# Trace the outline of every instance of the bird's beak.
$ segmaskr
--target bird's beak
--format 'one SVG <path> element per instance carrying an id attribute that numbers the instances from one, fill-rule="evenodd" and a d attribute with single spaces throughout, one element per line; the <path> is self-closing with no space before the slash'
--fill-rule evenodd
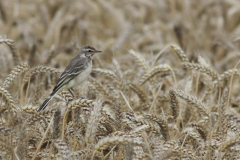
<path id="1" fill-rule="evenodd" d="M 95 55 L 97 53 L 103 52 L 101 51 L 95 50 L 97 51 L 94 51 Z"/>

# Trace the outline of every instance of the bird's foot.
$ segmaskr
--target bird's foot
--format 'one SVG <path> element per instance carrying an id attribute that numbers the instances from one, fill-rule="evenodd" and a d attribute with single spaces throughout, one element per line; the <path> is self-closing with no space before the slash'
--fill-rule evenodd
<path id="1" fill-rule="evenodd" d="M 85 97 L 79 96 L 79 98 L 83 99 L 87 99 Z"/>

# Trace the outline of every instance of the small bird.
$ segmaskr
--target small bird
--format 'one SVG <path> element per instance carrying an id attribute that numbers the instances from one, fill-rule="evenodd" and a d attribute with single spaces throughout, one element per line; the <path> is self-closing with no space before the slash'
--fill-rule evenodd
<path id="1" fill-rule="evenodd" d="M 52 93 L 49 96 L 43 103 L 40 107 L 38 111 L 39 112 L 45 109 L 51 100 L 55 95 L 55 94 L 64 89 L 68 89 L 68 90 L 74 98 L 73 92 L 72 94 L 73 88 L 74 87 L 80 85 L 85 81 L 90 74 L 92 69 L 92 56 L 97 53 L 101 52 L 103 51 L 99 51 L 94 48 L 90 46 L 84 46 L 84 47 L 80 49 L 78 53 L 71 61 L 67 66 L 64 71 L 61 75 L 57 82 L 57 83 L 53 89 Z"/>

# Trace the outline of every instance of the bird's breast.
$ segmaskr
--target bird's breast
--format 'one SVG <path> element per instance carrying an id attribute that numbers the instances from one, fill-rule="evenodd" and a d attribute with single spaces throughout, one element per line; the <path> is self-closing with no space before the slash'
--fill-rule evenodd
<path id="1" fill-rule="evenodd" d="M 91 72 L 92 68 L 92 64 L 90 61 L 88 64 L 88 67 L 84 70 L 71 81 L 69 83 L 67 86 L 67 88 L 70 88 L 80 85 L 87 79 Z"/>
<path id="2" fill-rule="evenodd" d="M 82 84 L 88 77 L 90 75 L 92 68 L 92 64 L 90 61 L 88 64 L 88 67 L 79 74 L 76 78 L 77 83 L 76 81 L 77 85 L 78 85 Z"/>

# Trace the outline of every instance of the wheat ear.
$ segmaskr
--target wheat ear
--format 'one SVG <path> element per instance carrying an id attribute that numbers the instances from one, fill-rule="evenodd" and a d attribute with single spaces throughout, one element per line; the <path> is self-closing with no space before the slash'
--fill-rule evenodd
<path id="1" fill-rule="evenodd" d="M 147 120 L 143 119 L 142 119 L 138 118 L 140 119 L 134 120 L 133 121 L 136 125 L 140 125 L 138 124 L 143 125 L 148 125 L 149 128 L 147 128 L 147 131 L 152 131 L 158 133 L 160 133 L 159 127 L 154 124 L 153 125 L 154 121 L 153 123 Z"/>
<path id="2" fill-rule="evenodd" d="M 215 71 L 210 68 L 207 67 L 200 64 L 197 64 L 185 62 L 184 64 L 183 62 L 184 67 L 191 70 L 193 69 L 199 71 L 203 73 L 205 73 L 210 76 L 211 76 L 213 80 L 214 80 L 218 79 L 218 75 Z"/>
<path id="3" fill-rule="evenodd" d="M 86 154 L 88 150 L 86 149 L 82 150 L 76 151 L 72 153 L 71 152 L 71 156 L 75 158 L 77 158 L 81 156 Z"/>
<path id="4" fill-rule="evenodd" d="M 22 108 L 22 109 L 24 112 L 32 114 L 37 112 L 38 108 L 37 106 L 27 105 Z"/>
<path id="5" fill-rule="evenodd" d="M 152 64 L 152 66 L 156 66 L 155 65 L 157 61 L 165 50 L 170 47 L 178 56 L 181 60 L 183 62 L 189 62 L 189 61 L 186 55 L 182 49 L 178 46 L 173 44 L 174 45 L 168 45 L 163 49 L 159 52 L 154 61 Z"/>
<path id="6" fill-rule="evenodd" d="M 3 133 L 5 135 L 16 135 L 16 133 L 10 128 L 3 126 L 1 126 L 0 129 L 0 133 Z"/>
<path id="7" fill-rule="evenodd" d="M 48 158 L 49 157 L 49 153 L 45 152 L 38 152 L 36 156 L 36 158 L 45 159 L 43 158 Z M 29 152 L 26 154 L 30 157 L 33 157 L 34 156 L 34 152 Z M 54 158 L 55 157 L 56 158 L 54 155 L 55 154 L 50 155 L 50 156 L 53 160 Z"/>
<path id="8" fill-rule="evenodd" d="M 71 157 L 71 153 L 69 148 L 65 142 L 59 139 L 57 140 L 55 140 L 53 144 L 54 144 L 54 145 L 58 150 L 61 154 L 62 155 L 62 159 L 67 160 L 71 160 L 72 158 Z"/>
<path id="9" fill-rule="evenodd" d="M 10 94 L 5 88 L 1 87 L 0 88 L 0 95 L 1 93 L 3 97 L 6 101 L 8 105 L 9 103 L 9 106 L 13 107 L 12 108 L 16 109 L 13 98 Z"/>
<path id="10" fill-rule="evenodd" d="M 134 59 L 140 67 L 142 67 L 146 74 L 148 70 L 148 65 L 147 67 L 146 62 L 144 58 L 145 57 L 143 57 L 138 53 L 133 50 L 129 50 L 129 52 Z"/>
<path id="11" fill-rule="evenodd" d="M 95 70 L 94 68 L 92 72 L 97 74 L 101 74 L 105 76 L 111 78 L 109 79 L 117 80 L 118 82 L 119 78 L 113 71 L 105 69 L 97 68 Z"/>
<path id="12" fill-rule="evenodd" d="M 61 119 L 61 111 L 60 110 L 56 110 L 54 114 L 53 122 L 53 126 L 52 139 L 55 139 L 53 140 L 60 138 L 61 134 L 61 129 L 60 125 Z"/>
<path id="13" fill-rule="evenodd" d="M 98 103 L 92 100 L 84 99 L 80 98 L 80 99 L 73 101 L 67 106 L 69 109 L 76 109 L 74 108 L 79 107 L 86 106 L 92 108 Z"/>
<path id="14" fill-rule="evenodd" d="M 55 111 L 56 110 L 43 110 L 45 111 L 35 113 L 35 114 L 30 117 L 26 119 L 26 124 L 29 125 L 33 125 L 33 123 L 40 120 L 41 119 L 53 114 Z"/>
<path id="15" fill-rule="evenodd" d="M 166 141 L 169 140 L 170 137 L 168 125 L 167 121 L 159 116 L 151 114 L 145 114 L 144 117 L 153 121 L 157 123 L 161 129 L 161 132 L 163 136 Z"/>
<path id="16" fill-rule="evenodd" d="M 203 125 L 196 123 L 192 123 L 190 126 L 196 129 L 201 136 L 204 140 L 205 142 L 206 140 L 208 135 L 207 128 Z"/>
<path id="17" fill-rule="evenodd" d="M 63 91 L 58 94 L 59 95 L 63 98 L 64 98 L 64 100 L 68 103 L 73 100 L 73 98 L 71 94 L 67 91 Z"/>
<path id="18" fill-rule="evenodd" d="M 170 90 L 169 93 L 170 98 L 171 106 L 173 113 L 172 111 L 175 120 L 176 120 L 179 114 L 179 105 L 178 101 L 176 97 L 176 94 L 174 90 Z"/>
<path id="19" fill-rule="evenodd" d="M 21 64 L 15 67 L 10 73 L 4 82 L 3 85 L 4 88 L 8 88 L 12 83 L 13 81 L 16 77 L 29 69 L 29 66 L 27 64 L 23 63 L 24 64 Z"/>
<path id="20" fill-rule="evenodd" d="M 240 75 L 240 73 L 238 69 L 232 69 L 225 71 L 225 72 L 220 75 L 219 74 L 218 80 L 216 80 L 215 79 L 214 84 L 222 83 L 224 81 L 229 79 L 231 75 L 236 75 L 234 74 Z"/>
<path id="21" fill-rule="evenodd" d="M 229 140 L 224 142 L 219 146 L 218 150 L 219 152 L 223 152 L 225 150 L 230 148 L 228 147 L 230 147 L 235 144 L 238 143 L 239 143 L 240 139 L 240 137 L 235 137 L 237 138 L 233 138 Z"/>
<path id="22" fill-rule="evenodd" d="M 182 61 L 183 62 L 189 62 L 189 61 L 185 53 L 184 52 L 179 46 L 175 45 L 170 45 L 170 47 L 179 57 Z"/>
<path id="23" fill-rule="evenodd" d="M 133 143 L 135 145 L 143 145 L 143 143 L 139 141 L 137 141 L 131 138 L 129 138 L 118 136 L 114 136 L 116 137 L 106 137 L 100 140 L 95 146 L 95 150 L 103 150 L 107 148 L 112 145 L 117 145 L 121 144 L 126 145 L 130 143 Z"/>
<path id="24" fill-rule="evenodd" d="M 105 89 L 102 84 L 101 84 L 94 79 L 95 78 L 89 77 L 88 79 L 91 84 L 96 88 L 96 92 L 100 93 L 108 97 L 108 98 L 112 98 L 111 94 L 110 96 L 109 94 Z"/>
<path id="25" fill-rule="evenodd" d="M 206 106 L 195 96 L 188 94 L 185 92 L 179 89 L 174 89 L 175 92 L 177 96 L 183 99 L 188 103 L 192 105 L 198 109 L 202 114 L 208 117 L 209 116 L 209 112 Z"/>
<path id="26" fill-rule="evenodd" d="M 13 40 L 6 38 L 0 37 L 0 44 L 5 44 L 10 48 L 13 58 L 15 65 L 16 65 L 20 64 L 21 60 L 21 59 L 19 55 L 16 50 L 15 44 Z"/>
<path id="27" fill-rule="evenodd" d="M 139 80 L 139 86 L 143 85 L 145 82 L 146 82 L 152 77 L 158 73 L 164 72 L 163 73 L 169 72 L 171 71 L 171 67 L 169 65 L 165 64 L 156 66 L 153 68 L 147 73 Z"/>
<path id="28" fill-rule="evenodd" d="M 147 96 L 146 95 L 136 84 L 128 82 L 130 83 L 126 84 L 130 87 L 129 88 L 135 92 L 143 103 L 147 102 Z"/>
<path id="29" fill-rule="evenodd" d="M 25 76 L 23 82 L 26 83 L 30 80 L 28 79 L 31 79 L 32 76 L 38 73 L 54 73 L 52 74 L 56 73 L 60 73 L 60 71 L 58 69 L 50 67 L 44 66 L 39 66 L 32 68 Z"/>

